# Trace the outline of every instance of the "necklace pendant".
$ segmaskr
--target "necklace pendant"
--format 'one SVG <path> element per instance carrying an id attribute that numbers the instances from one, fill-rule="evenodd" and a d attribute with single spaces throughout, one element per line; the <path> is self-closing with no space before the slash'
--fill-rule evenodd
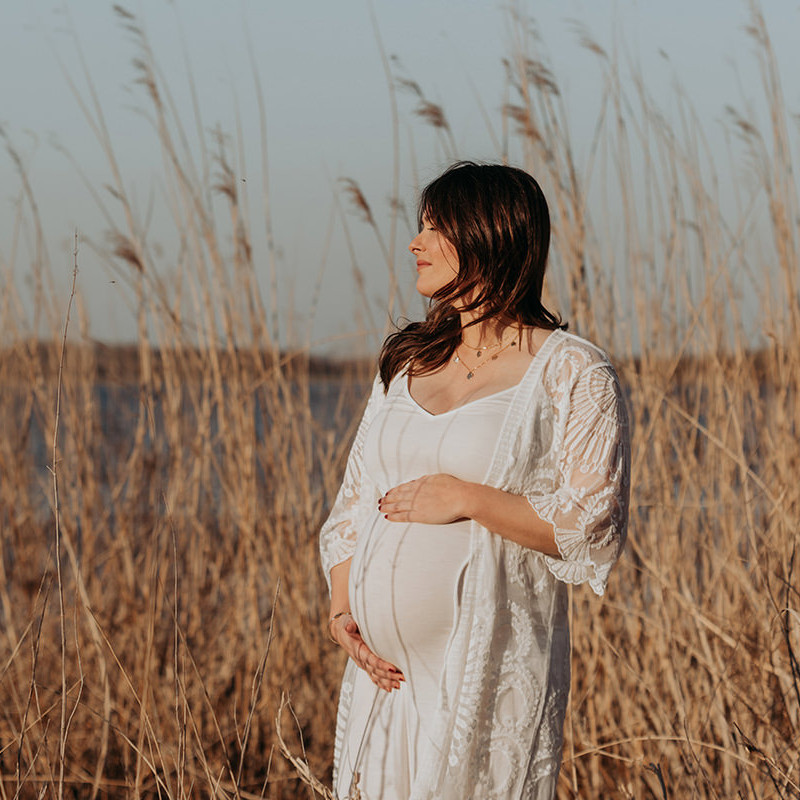
<path id="1" fill-rule="evenodd" d="M 478 350 L 476 354 L 476 357 L 480 358 L 482 354 L 482 351 L 480 350 Z"/>
<path id="2" fill-rule="evenodd" d="M 474 375 L 474 373 L 473 371 L 469 371 L 466 377 L 468 381 L 469 380 L 472 379 Z"/>

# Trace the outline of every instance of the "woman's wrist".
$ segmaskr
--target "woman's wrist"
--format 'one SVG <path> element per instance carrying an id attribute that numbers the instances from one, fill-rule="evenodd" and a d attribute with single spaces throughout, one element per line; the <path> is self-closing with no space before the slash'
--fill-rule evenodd
<path id="1" fill-rule="evenodd" d="M 480 496 L 482 485 L 477 483 L 460 481 L 459 518 L 475 519 L 480 505 Z"/>
<path id="2" fill-rule="evenodd" d="M 515 494 L 498 488 L 476 483 L 466 483 L 463 488 L 463 514 L 496 535 L 514 542 L 522 546 L 556 558 L 562 557 L 555 541 L 555 532 L 552 524 L 541 519 L 524 496 Z"/>
<path id="3" fill-rule="evenodd" d="M 352 613 L 348 610 L 340 610 L 330 615 L 328 622 L 328 636 L 335 644 L 339 644 L 338 640 L 333 636 L 334 625 L 338 620 L 344 617 L 348 617 L 352 618 Z"/>

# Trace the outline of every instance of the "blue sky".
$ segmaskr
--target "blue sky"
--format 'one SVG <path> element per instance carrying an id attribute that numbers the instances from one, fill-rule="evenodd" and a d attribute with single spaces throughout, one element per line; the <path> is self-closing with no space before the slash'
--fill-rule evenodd
<path id="1" fill-rule="evenodd" d="M 247 46 L 252 43 L 266 106 L 274 230 L 280 250 L 280 299 L 297 310 L 296 326 L 308 328 L 309 288 L 319 275 L 337 178 L 356 179 L 382 220 L 392 180 L 392 123 L 386 81 L 367 0 L 238 0 L 139 0 L 126 6 L 143 23 L 160 67 L 186 120 L 192 115 L 181 40 L 188 54 L 206 129 L 218 124 L 231 134 L 240 120 L 246 158 L 242 176 L 257 184 L 260 139 Z M 86 92 L 71 30 L 77 37 L 102 104 L 127 186 L 145 210 L 152 194 L 162 192 L 160 155 L 153 135 L 137 109 L 145 105 L 141 89 L 133 85 L 135 47 L 109 3 L 98 0 L 69 0 L 62 6 L 41 0 L 6 2 L 0 27 L 0 74 L 4 75 L 0 123 L 24 162 L 40 205 L 56 284 L 66 292 L 73 230 L 100 241 L 106 224 L 59 147 L 66 149 L 96 187 L 108 182 L 108 168 L 65 80 L 65 69 Z M 748 19 L 748 4 L 731 0 L 561 0 L 532 0 L 519 4 L 537 21 L 543 55 L 550 61 L 568 107 L 577 153 L 587 150 L 600 90 L 594 58 L 578 45 L 572 21 L 579 20 L 605 48 L 620 42 L 624 58 L 641 65 L 647 87 L 669 109 L 675 79 L 680 81 L 698 109 L 714 141 L 725 104 L 758 103 L 759 85 L 749 39 L 742 30 Z M 480 103 L 495 121 L 504 100 L 503 58 L 508 52 L 510 20 L 505 4 L 472 0 L 372 0 L 385 51 L 398 57 L 403 74 L 421 85 L 428 98 L 443 105 L 455 134 L 458 157 L 493 160 L 498 154 L 481 118 Z M 95 338 L 129 339 L 134 329 L 123 291 L 87 247 L 81 253 L 80 285 Z M 310 338 L 320 341 L 352 331 L 355 304 L 346 245 L 338 225 L 329 245 L 320 304 Z M 434 132 L 414 116 L 412 96 L 400 92 L 401 199 L 413 207 L 416 182 L 432 178 L 448 161 Z M 800 29 L 800 3 L 771 0 L 762 4 L 781 68 L 788 106 L 800 110 L 800 60 L 795 45 Z M 0 259 L 5 270 L 13 258 L 15 281 L 25 290 L 25 248 L 13 252 L 12 222 L 20 182 L 4 150 L 0 155 Z M 354 214 L 347 220 L 376 310 L 387 283 L 372 236 Z M 153 223 L 153 240 L 169 238 L 170 231 Z M 406 290 L 413 286 L 413 264 L 408 259 Z"/>

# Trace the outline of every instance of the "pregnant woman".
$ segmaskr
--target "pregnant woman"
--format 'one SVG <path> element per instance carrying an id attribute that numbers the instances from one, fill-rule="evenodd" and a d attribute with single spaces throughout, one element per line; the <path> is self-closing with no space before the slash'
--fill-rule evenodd
<path id="1" fill-rule="evenodd" d="M 349 457 L 344 481 L 320 536 L 323 568 L 331 589 L 330 635 L 350 656 L 341 687 L 335 746 L 334 790 L 339 800 L 553 799 L 561 758 L 562 730 L 569 689 L 570 651 L 566 585 L 586 582 L 600 595 L 625 539 L 629 483 L 629 436 L 625 406 L 615 372 L 601 349 L 573 335 L 540 302 L 551 230 L 547 205 L 538 183 L 524 171 L 506 166 L 458 163 L 424 189 L 419 206 L 419 233 L 408 247 L 416 259 L 418 292 L 431 299 L 425 321 L 411 323 L 386 338 L 380 357 L 378 374 Z"/>

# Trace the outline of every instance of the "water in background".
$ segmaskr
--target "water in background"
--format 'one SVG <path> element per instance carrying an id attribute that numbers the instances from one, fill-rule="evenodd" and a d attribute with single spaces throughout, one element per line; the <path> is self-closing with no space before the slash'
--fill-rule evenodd
<path id="1" fill-rule="evenodd" d="M 69 419 L 76 419 L 69 412 L 69 395 L 63 396 L 59 429 L 59 449 L 63 459 L 78 441 L 91 448 L 93 477 L 109 502 L 112 486 L 131 449 L 140 411 L 139 386 L 132 384 L 96 383 L 93 392 L 94 413 L 90 419 L 79 417 L 80 425 L 92 426 L 91 430 L 71 431 Z M 349 424 L 359 412 L 370 389 L 368 384 L 348 378 L 310 378 L 307 399 L 297 393 L 297 407 L 303 409 L 307 406 L 314 421 L 312 437 L 327 436 L 345 436 Z M 24 451 L 23 457 L 32 470 L 32 502 L 36 518 L 52 515 L 52 441 L 46 438 L 42 409 L 25 405 L 23 396 L 15 400 L 6 397 L 14 404 Z M 163 428 L 163 406 L 157 395 L 155 401 L 147 406 L 148 424 L 143 447 L 145 460 L 154 463 L 155 478 L 165 478 L 169 458 L 167 438 L 159 433 Z M 263 391 L 256 391 L 253 396 L 255 441 L 262 444 L 269 431 L 270 415 Z M 217 434 L 217 416 L 215 410 L 211 415 L 210 438 L 218 455 L 222 447 Z M 184 429 L 192 430 L 193 407 L 186 394 L 181 412 L 189 420 Z M 259 465 L 259 490 L 268 490 L 268 479 Z M 60 482 L 67 483 L 75 477 L 62 470 Z M 209 487 L 212 497 L 219 497 L 220 486 Z M 187 451 L 192 445 L 191 441 L 185 441 Z"/>

